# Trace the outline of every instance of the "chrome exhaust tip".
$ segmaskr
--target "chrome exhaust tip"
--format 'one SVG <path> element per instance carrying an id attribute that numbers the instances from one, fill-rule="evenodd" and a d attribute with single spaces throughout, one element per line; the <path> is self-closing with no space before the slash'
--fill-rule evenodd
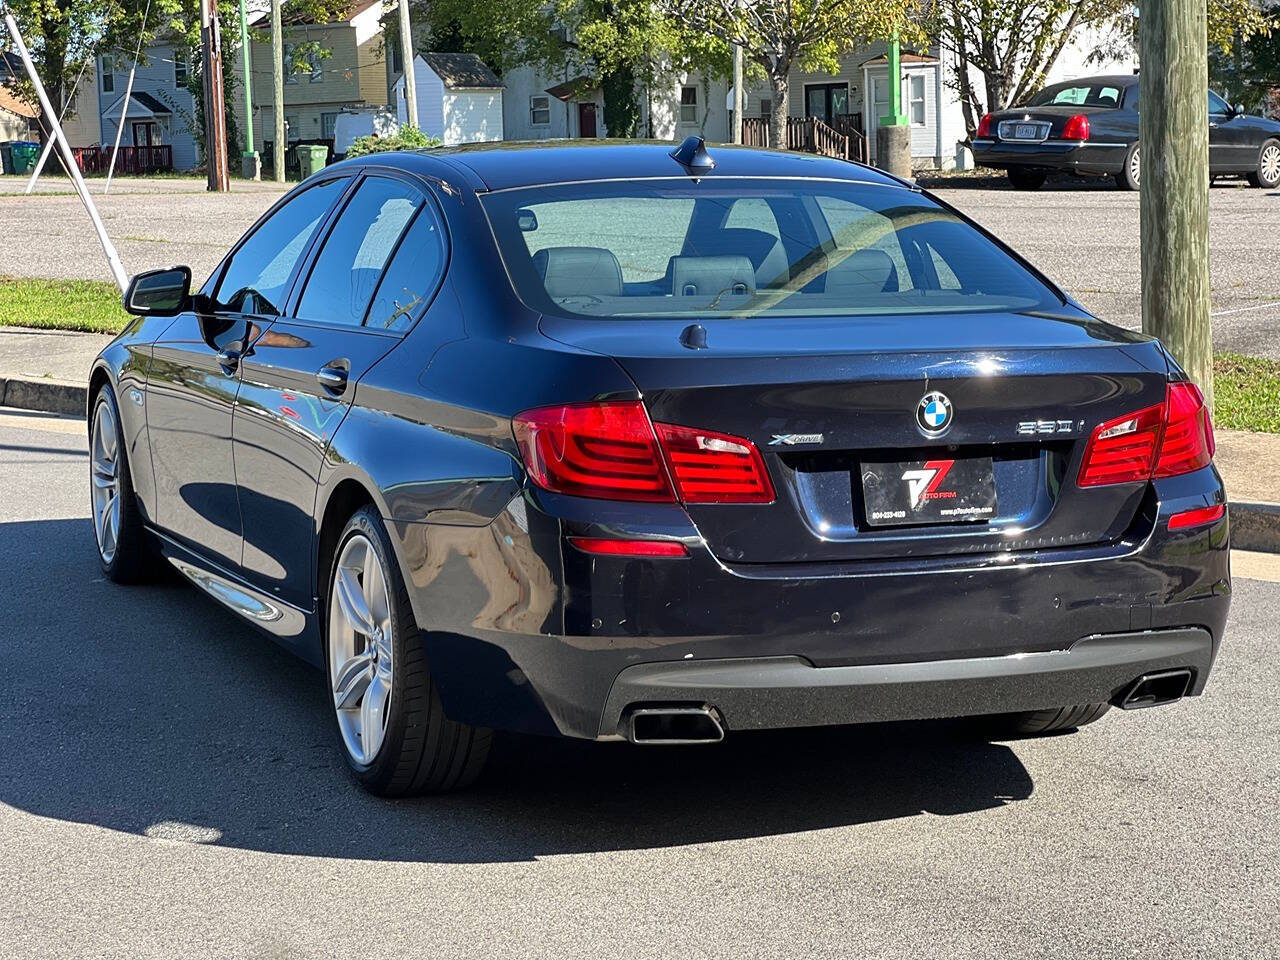
<path id="1" fill-rule="evenodd" d="M 1188 667 L 1146 674 L 1136 679 L 1118 700 L 1120 708 L 1129 710 L 1169 704 L 1182 699 L 1190 688 L 1194 675 Z"/>
<path id="2" fill-rule="evenodd" d="M 638 707 L 627 712 L 624 722 L 627 738 L 631 743 L 639 745 L 685 745 L 718 743 L 724 739 L 724 728 L 716 712 L 708 706 L 676 706 L 672 707 Z"/>

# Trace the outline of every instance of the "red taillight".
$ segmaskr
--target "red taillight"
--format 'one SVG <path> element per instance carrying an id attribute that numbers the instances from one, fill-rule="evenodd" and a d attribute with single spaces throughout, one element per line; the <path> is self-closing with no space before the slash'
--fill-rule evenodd
<path id="1" fill-rule="evenodd" d="M 1203 396 L 1195 384 L 1187 381 L 1169 384 L 1164 434 L 1153 476 L 1166 477 L 1188 473 L 1206 466 L 1211 462 L 1214 450 L 1213 432 L 1208 412 L 1203 403 Z"/>
<path id="2" fill-rule="evenodd" d="M 1062 139 L 1071 140 L 1088 140 L 1090 136 L 1090 123 L 1087 115 L 1074 115 L 1067 120 L 1062 133 Z"/>
<path id="3" fill-rule="evenodd" d="M 688 552 L 684 545 L 678 541 L 660 540 L 631 540 L 602 538 L 570 537 L 568 542 L 579 550 L 588 554 L 625 557 L 688 557 Z"/>
<path id="4" fill-rule="evenodd" d="M 673 501 L 673 492 L 646 412 L 639 400 L 539 408 L 519 414 L 513 421 L 515 437 L 528 472 L 537 485 L 552 492 L 619 500 Z"/>
<path id="5" fill-rule="evenodd" d="M 1078 484 L 1083 487 L 1148 480 L 1154 477 L 1168 477 L 1188 473 L 1208 465 L 1212 460 L 1214 445 L 1211 422 L 1199 389 L 1190 382 L 1169 383 L 1165 402 L 1100 424 L 1093 432 L 1085 451 L 1078 477 Z"/>
<path id="6" fill-rule="evenodd" d="M 993 120 L 992 115 L 989 113 L 982 116 L 978 124 L 976 135 L 979 137 L 990 137 L 992 133 Z"/>
<path id="7" fill-rule="evenodd" d="M 1225 515 L 1226 509 L 1225 504 L 1219 504 L 1209 507 L 1197 508 L 1180 512 L 1172 515 L 1168 521 L 1168 527 L 1170 531 L 1184 530 L 1216 522 Z"/>
<path id="8" fill-rule="evenodd" d="M 696 503 L 770 503 L 775 494 L 759 450 L 750 440 L 717 432 L 667 424 L 652 425 L 640 400 L 550 407 L 527 411 L 513 418 L 514 435 L 533 483 L 552 492 L 608 499 Z"/>
<path id="9" fill-rule="evenodd" d="M 655 426 L 680 499 L 686 503 L 771 503 L 774 498 L 774 491 L 758 448 L 750 440 L 714 432 L 658 422 Z"/>

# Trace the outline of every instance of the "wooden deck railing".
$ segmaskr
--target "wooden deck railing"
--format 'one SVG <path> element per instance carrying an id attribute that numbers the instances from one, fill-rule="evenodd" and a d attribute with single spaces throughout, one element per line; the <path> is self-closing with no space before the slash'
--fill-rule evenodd
<path id="1" fill-rule="evenodd" d="M 835 158 L 866 163 L 868 156 L 866 138 L 861 129 L 861 114 L 852 114 L 833 118 L 833 126 L 815 117 L 791 117 L 787 119 L 787 149 L 818 154 Z M 771 145 L 768 118 L 743 118 L 743 144 L 750 146 L 767 147 Z"/>
<path id="2" fill-rule="evenodd" d="M 114 170 L 116 175 L 141 174 L 173 170 L 173 154 L 171 145 L 152 146 L 120 146 Z M 99 146 L 72 148 L 72 153 L 83 175 L 105 174 L 110 166 L 111 148 Z"/>

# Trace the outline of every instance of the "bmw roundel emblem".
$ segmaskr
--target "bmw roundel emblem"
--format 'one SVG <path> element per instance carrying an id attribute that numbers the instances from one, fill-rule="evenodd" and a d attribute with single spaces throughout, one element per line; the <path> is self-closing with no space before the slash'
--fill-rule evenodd
<path id="1" fill-rule="evenodd" d="M 946 432 L 952 422 L 952 405 L 947 396 L 940 392 L 935 391 L 926 394 L 919 402 L 916 413 L 918 426 L 926 437 L 937 437 Z"/>

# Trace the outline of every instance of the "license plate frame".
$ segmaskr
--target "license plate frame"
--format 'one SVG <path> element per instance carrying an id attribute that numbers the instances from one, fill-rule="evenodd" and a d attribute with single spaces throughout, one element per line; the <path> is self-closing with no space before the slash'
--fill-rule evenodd
<path id="1" fill-rule="evenodd" d="M 988 522 L 998 515 L 998 503 L 993 457 L 976 457 L 897 461 L 865 461 L 860 464 L 859 473 L 866 523 L 873 528 L 904 526 L 934 526 Z"/>

